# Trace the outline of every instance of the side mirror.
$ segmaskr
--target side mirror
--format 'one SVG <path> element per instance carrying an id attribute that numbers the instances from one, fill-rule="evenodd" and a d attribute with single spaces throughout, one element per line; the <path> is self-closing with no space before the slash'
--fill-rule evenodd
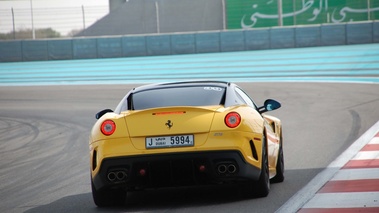
<path id="1" fill-rule="evenodd" d="M 103 115 L 109 112 L 113 112 L 113 110 L 109 109 L 105 109 L 101 111 L 96 114 L 95 117 L 97 119 L 101 118 Z"/>
<path id="2" fill-rule="evenodd" d="M 272 111 L 280 108 L 281 106 L 281 104 L 277 101 L 272 99 L 268 99 L 264 102 L 264 106 L 259 107 L 258 110 L 261 114 L 262 113 L 269 111 Z"/>

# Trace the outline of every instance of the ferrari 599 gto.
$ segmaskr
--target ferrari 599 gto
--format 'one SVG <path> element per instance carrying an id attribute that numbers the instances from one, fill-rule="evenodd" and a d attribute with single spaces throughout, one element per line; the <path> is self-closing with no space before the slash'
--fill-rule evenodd
<path id="1" fill-rule="evenodd" d="M 147 85 L 135 88 L 129 91 L 114 110 L 106 109 L 96 114 L 97 121 L 92 128 L 89 142 L 92 195 L 95 203 L 99 207 L 124 203 L 128 191 L 152 188 L 203 185 L 237 183 L 241 183 L 247 194 L 256 197 L 264 197 L 268 195 L 270 188 L 270 182 L 282 182 L 284 178 L 284 166 L 282 132 L 281 121 L 277 118 L 263 113 L 281 108 L 280 103 L 271 99 L 267 99 L 262 106 L 257 106 L 253 100 L 238 85 L 229 82 L 215 81 L 190 81 Z"/>

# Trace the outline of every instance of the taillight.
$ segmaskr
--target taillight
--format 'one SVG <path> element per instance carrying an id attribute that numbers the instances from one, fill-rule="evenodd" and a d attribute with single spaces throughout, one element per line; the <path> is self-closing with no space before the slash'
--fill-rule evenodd
<path id="1" fill-rule="evenodd" d="M 231 112 L 227 114 L 225 118 L 225 123 L 228 127 L 233 128 L 237 127 L 240 123 L 241 122 L 241 118 L 239 114 L 236 112 Z"/>
<path id="2" fill-rule="evenodd" d="M 105 120 L 101 125 L 101 131 L 103 134 L 107 136 L 112 135 L 115 131 L 116 127 L 115 123 L 111 120 Z"/>

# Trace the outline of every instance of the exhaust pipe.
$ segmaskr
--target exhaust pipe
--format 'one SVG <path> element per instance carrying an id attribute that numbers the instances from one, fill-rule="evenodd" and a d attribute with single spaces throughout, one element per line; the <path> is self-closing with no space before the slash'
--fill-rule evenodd
<path id="1" fill-rule="evenodd" d="M 115 170 L 113 171 L 112 171 L 107 174 L 107 178 L 110 182 L 121 181 L 125 180 L 126 179 L 128 175 L 126 171 L 122 170 Z"/>
<path id="2" fill-rule="evenodd" d="M 117 176 L 116 178 L 116 173 L 114 172 L 109 172 L 107 176 L 108 180 L 112 182 L 116 180 Z"/>
<path id="3" fill-rule="evenodd" d="M 229 164 L 227 168 L 227 171 L 232 174 L 236 172 L 237 170 L 236 166 L 233 164 Z"/>
<path id="4" fill-rule="evenodd" d="M 121 181 L 125 179 L 126 179 L 127 176 L 126 172 L 122 171 L 118 171 L 117 173 L 116 171 L 116 176 L 119 181 Z"/>
<path id="5" fill-rule="evenodd" d="M 224 174 L 227 170 L 227 168 L 225 164 L 222 164 L 218 165 L 217 169 L 220 174 Z"/>
<path id="6" fill-rule="evenodd" d="M 217 169 L 218 173 L 221 174 L 235 174 L 237 171 L 237 165 L 236 167 L 235 163 L 231 162 L 224 162 L 226 163 L 222 163 L 218 164 Z"/>

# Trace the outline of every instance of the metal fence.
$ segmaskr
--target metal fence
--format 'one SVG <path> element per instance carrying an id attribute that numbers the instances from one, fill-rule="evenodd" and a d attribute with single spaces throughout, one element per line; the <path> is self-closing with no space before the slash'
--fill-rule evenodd
<path id="1" fill-rule="evenodd" d="M 109 8 L 106 6 L 91 6 L 85 7 L 50 8 L 18 9 L 13 8 L 7 9 L 0 9 L 0 32 L 1 36 L 0 39 L 24 39 L 58 37 L 70 37 L 86 28 L 104 16 L 109 12 Z M 50 29 L 50 37 L 48 30 L 45 29 Z M 45 31 L 43 36 L 41 31 Z M 52 32 L 55 35 L 51 36 Z"/>
<path id="2" fill-rule="evenodd" d="M 0 9 L 0 40 L 9 39 L 22 39 L 62 37 L 71 37 L 77 34 L 84 36 L 124 35 L 154 33 L 188 32 L 233 29 L 245 29 L 284 26 L 309 25 L 331 23 L 336 24 L 361 21 L 379 20 L 379 0 L 256 0 L 252 1 L 240 0 L 134 0 L 129 0 L 109 14 L 107 6 L 52 8 L 18 9 Z M 92 26 L 95 21 L 102 19 Z"/>

